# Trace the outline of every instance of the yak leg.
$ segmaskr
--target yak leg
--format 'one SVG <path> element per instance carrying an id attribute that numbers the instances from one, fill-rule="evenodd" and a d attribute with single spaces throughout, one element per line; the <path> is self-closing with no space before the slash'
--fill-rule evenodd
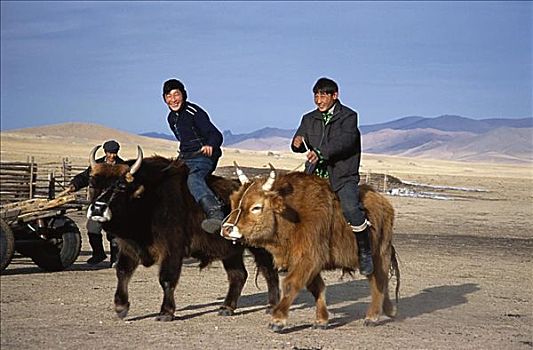
<path id="1" fill-rule="evenodd" d="M 298 266 L 298 268 L 294 270 L 289 269 L 287 276 L 282 280 L 282 297 L 278 305 L 273 309 L 271 323 L 269 324 L 269 328 L 276 332 L 280 331 L 286 326 L 289 309 L 300 290 L 304 287 L 305 281 L 310 280 L 308 278 L 310 271 L 302 261 Z"/>
<path id="2" fill-rule="evenodd" d="M 389 296 L 389 292 L 388 283 L 387 283 L 384 289 L 383 311 L 387 316 L 392 318 L 396 316 L 397 314 L 397 309 L 395 305 L 392 302 Z"/>
<path id="3" fill-rule="evenodd" d="M 266 281 L 268 290 L 268 306 L 265 313 L 271 314 L 274 307 L 276 305 L 279 303 L 280 296 L 279 283 L 279 277 L 277 271 L 275 270 L 272 255 L 265 250 L 260 248 L 249 248 L 250 252 L 254 255 L 255 262 L 259 272 L 262 274 Z"/>
<path id="4" fill-rule="evenodd" d="M 383 307 L 383 312 L 388 316 L 392 318 L 396 316 L 397 312 L 397 308 L 392 302 L 389 295 L 389 281 L 390 283 L 389 274 L 391 263 L 392 257 L 391 248 L 389 248 L 385 257 L 382 261 L 381 271 L 386 282 L 384 282 L 384 288 L 383 292 L 384 296 Z"/>
<path id="5" fill-rule="evenodd" d="M 376 325 L 379 320 L 384 304 L 387 308 L 390 302 L 388 295 L 388 268 L 384 269 L 390 265 L 388 264 L 384 264 L 382 258 L 378 256 L 374 256 L 374 264 L 375 268 L 373 273 L 368 278 L 370 284 L 371 296 L 371 302 L 366 314 L 364 324 L 367 326 Z M 392 312 L 389 308 L 387 311 Z"/>
<path id="6" fill-rule="evenodd" d="M 156 321 L 173 321 L 176 307 L 174 295 L 176 285 L 177 285 L 181 272 L 183 256 L 183 252 L 176 254 L 171 254 L 167 256 L 162 260 L 159 273 L 159 282 L 164 292 L 163 301 L 159 315 L 156 317 Z"/>
<path id="7" fill-rule="evenodd" d="M 229 288 L 223 304 L 220 306 L 218 314 L 222 316 L 232 316 L 237 306 L 237 301 L 241 294 L 243 288 L 248 276 L 243 260 L 242 254 L 239 255 L 235 255 L 222 261 L 227 274 L 229 284 Z"/>
<path id="8" fill-rule="evenodd" d="M 116 266 L 117 286 L 114 298 L 115 310 L 118 317 L 122 319 L 126 317 L 128 313 L 130 305 L 128 291 L 128 285 L 132 275 L 139 264 L 139 259 L 130 255 L 125 253 L 119 254 Z"/>
<path id="9" fill-rule="evenodd" d="M 326 289 L 325 284 L 319 273 L 307 286 L 307 288 L 313 295 L 315 299 L 316 305 L 316 313 L 315 328 L 320 328 L 324 329 L 327 328 L 328 320 L 329 317 L 326 304 L 325 291 Z"/>

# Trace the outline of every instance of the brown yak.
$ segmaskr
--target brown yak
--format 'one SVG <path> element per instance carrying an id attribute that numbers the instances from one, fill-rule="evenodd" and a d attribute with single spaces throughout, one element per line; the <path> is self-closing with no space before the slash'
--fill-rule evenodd
<path id="1" fill-rule="evenodd" d="M 277 177 L 273 167 L 268 179 L 257 179 L 251 183 L 236 164 L 238 177 L 243 184 L 238 192 L 234 192 L 231 197 L 232 211 L 224 223 L 221 234 L 228 239 L 242 240 L 249 245 L 266 248 L 274 257 L 277 268 L 287 270 L 287 274 L 282 283 L 282 298 L 273 310 L 270 328 L 275 331 L 281 331 L 286 324 L 289 308 L 301 289 L 305 287 L 313 294 L 316 302 L 316 314 L 315 327 L 327 328 L 328 314 L 325 297 L 325 284 L 320 274 L 322 270 L 342 269 L 350 272 L 358 269 L 358 255 L 355 237 L 344 217 L 338 199 L 326 181 L 314 175 L 295 172 Z M 391 317 L 396 316 L 396 307 L 389 298 L 389 273 L 396 274 L 396 303 L 397 305 L 400 281 L 399 269 L 394 248 L 392 244 L 394 209 L 386 198 L 366 185 L 361 185 L 360 190 L 361 201 L 364 205 L 368 219 L 371 223 L 371 237 L 374 272 L 368 277 L 371 291 L 371 302 L 365 317 L 365 325 L 376 325 L 382 312 Z"/>

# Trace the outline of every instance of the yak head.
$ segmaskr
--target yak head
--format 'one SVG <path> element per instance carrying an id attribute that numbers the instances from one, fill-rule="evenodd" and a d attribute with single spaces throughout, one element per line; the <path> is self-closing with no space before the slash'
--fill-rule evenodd
<path id="1" fill-rule="evenodd" d="M 284 198 L 276 188 L 276 171 L 270 163 L 271 171 L 269 176 L 266 180 L 262 178 L 251 181 L 247 177 L 238 166 L 234 162 L 241 185 L 240 189 L 232 194 L 230 198 L 232 211 L 225 220 L 222 226 L 221 234 L 224 238 L 236 241 L 241 239 L 252 245 L 260 246 L 272 241 L 275 237 L 278 223 L 277 217 L 284 212 L 285 207 Z"/>
<path id="2" fill-rule="evenodd" d="M 141 147 L 137 145 L 137 158 L 130 167 L 131 161 L 123 164 L 112 165 L 104 163 L 97 163 L 95 159 L 96 152 L 100 146 L 95 146 L 90 154 L 90 165 L 89 198 L 90 204 L 87 213 L 88 219 L 104 223 L 111 221 L 113 214 L 111 209 L 114 202 L 126 199 L 139 197 L 144 189 L 142 185 L 136 185 L 134 176 L 141 166 L 143 159 L 143 153 Z"/>

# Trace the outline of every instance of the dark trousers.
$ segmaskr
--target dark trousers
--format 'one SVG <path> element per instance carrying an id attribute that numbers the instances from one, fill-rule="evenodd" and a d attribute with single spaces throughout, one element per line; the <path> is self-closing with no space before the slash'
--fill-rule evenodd
<path id="1" fill-rule="evenodd" d="M 345 184 L 341 189 L 336 192 L 340 200 L 341 206 L 345 217 L 349 224 L 356 226 L 362 225 L 365 221 L 366 217 L 363 206 L 359 199 L 359 187 L 357 182 L 353 181 Z"/>
<path id="2" fill-rule="evenodd" d="M 101 235 L 102 235 L 102 224 L 99 222 L 92 220 L 88 219 L 86 224 L 87 232 L 88 234 Z M 114 236 L 112 234 L 106 233 L 106 237 L 109 242 L 113 241 Z"/>

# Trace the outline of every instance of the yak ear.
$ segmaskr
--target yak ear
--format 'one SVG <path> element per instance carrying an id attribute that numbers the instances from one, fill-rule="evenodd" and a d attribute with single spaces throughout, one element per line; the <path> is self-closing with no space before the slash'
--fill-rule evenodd
<path id="1" fill-rule="evenodd" d="M 145 190 L 144 185 L 140 185 L 135 191 L 132 196 L 132 197 L 137 199 L 141 197 Z"/>
<path id="2" fill-rule="evenodd" d="M 281 214 L 284 212 L 285 208 L 285 202 L 283 196 L 282 196 L 278 193 L 274 191 L 273 191 L 269 193 L 269 194 L 271 206 L 273 210 L 276 214 Z"/>
<path id="3" fill-rule="evenodd" d="M 292 184 L 288 183 L 286 183 L 278 187 L 277 189 L 278 193 L 283 197 L 285 197 L 293 193 L 294 192 L 294 188 Z"/>

